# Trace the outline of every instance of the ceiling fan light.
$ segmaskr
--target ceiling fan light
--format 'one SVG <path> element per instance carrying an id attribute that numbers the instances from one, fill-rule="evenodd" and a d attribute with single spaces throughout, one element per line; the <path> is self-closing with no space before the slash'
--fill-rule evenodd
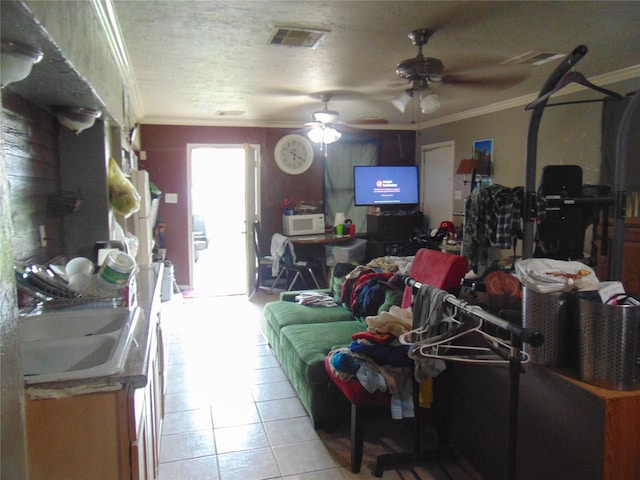
<path id="1" fill-rule="evenodd" d="M 312 142 L 317 143 L 321 143 L 323 140 L 324 131 L 322 127 L 323 126 L 317 125 L 307 132 L 307 135 Z"/>
<path id="2" fill-rule="evenodd" d="M 318 111 L 313 114 L 313 117 L 316 122 L 325 123 L 334 123 L 338 121 L 339 115 L 337 111 L 327 110 Z"/>
<path id="3" fill-rule="evenodd" d="M 431 93 L 422 98 L 420 105 L 422 113 L 426 114 L 435 112 L 440 108 L 441 104 L 438 95 Z"/>
<path id="4" fill-rule="evenodd" d="M 33 65 L 41 60 L 43 55 L 39 50 L 16 42 L 8 41 L 2 41 L 1 46 L 1 86 L 3 87 L 9 84 L 23 80 L 30 74 Z"/>
<path id="5" fill-rule="evenodd" d="M 334 143 L 340 139 L 342 135 L 339 131 L 331 127 L 325 127 L 322 139 L 323 143 L 328 144 Z"/>
<path id="6" fill-rule="evenodd" d="M 412 90 L 408 90 L 403 92 L 395 98 L 390 101 L 401 113 L 404 113 L 412 97 Z"/>

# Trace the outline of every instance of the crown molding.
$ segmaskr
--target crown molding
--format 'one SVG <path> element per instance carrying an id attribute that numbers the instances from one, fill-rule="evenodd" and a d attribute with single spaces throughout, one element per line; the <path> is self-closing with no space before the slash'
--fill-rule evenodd
<path id="1" fill-rule="evenodd" d="M 527 105 L 536 99 L 539 95 L 539 92 L 530 94 L 499 102 L 463 112 L 422 122 L 418 126 L 419 130 L 463 120 L 522 106 Z M 599 86 L 603 86 L 638 77 L 640 77 L 640 65 L 634 66 L 594 77 L 589 80 Z M 589 88 L 576 84 L 571 84 L 555 94 L 556 97 L 570 94 L 589 89 Z"/>
<path id="2" fill-rule="evenodd" d="M 104 35 L 120 74 L 126 90 L 123 94 L 127 97 L 122 101 L 128 101 L 132 116 L 135 122 L 144 116 L 144 109 L 140 92 L 138 86 L 137 81 L 132 68 L 112 1 L 113 0 L 89 0 L 95 12 L 97 18 L 103 30 Z M 125 123 L 130 119 L 125 118 Z"/>
<path id="3" fill-rule="evenodd" d="M 292 122 L 269 122 L 254 120 L 246 120 L 222 121 L 215 119 L 191 119 L 163 117 L 144 117 L 144 109 L 141 96 L 136 79 L 131 66 L 126 48 L 113 6 L 112 0 L 89 0 L 103 29 L 108 44 L 127 90 L 129 104 L 137 123 L 192 126 L 204 126 L 264 128 L 304 128 L 300 124 Z M 529 104 L 538 97 L 539 93 L 533 93 L 500 102 L 442 117 L 414 124 L 374 126 L 369 124 L 366 130 L 412 130 L 416 131 L 518 107 Z M 592 83 L 602 86 L 634 78 L 640 77 L 640 64 L 591 78 Z M 573 83 L 555 94 L 556 97 L 577 92 L 588 88 Z"/>

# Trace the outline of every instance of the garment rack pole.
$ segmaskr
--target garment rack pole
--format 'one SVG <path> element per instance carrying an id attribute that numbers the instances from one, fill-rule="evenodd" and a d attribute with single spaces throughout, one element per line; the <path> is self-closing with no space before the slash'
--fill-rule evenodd
<path id="1" fill-rule="evenodd" d="M 534 221 L 536 214 L 535 206 L 537 149 L 538 136 L 542 115 L 549 98 L 544 98 L 541 102 L 537 103 L 531 114 L 528 132 L 525 173 L 525 211 L 523 217 L 523 239 L 522 258 L 529 258 L 533 255 Z M 554 89 L 558 83 L 571 68 L 575 66 L 588 51 L 587 46 L 579 45 L 556 67 L 540 91 L 539 97 L 543 97 Z"/>
<path id="2" fill-rule="evenodd" d="M 629 160 L 629 153 L 631 149 L 631 141 L 637 133 L 640 122 L 640 94 L 636 92 L 624 112 L 619 128 L 616 145 L 615 170 L 614 185 L 613 189 L 615 201 L 614 207 L 613 234 L 610 262 L 609 280 L 622 280 L 623 271 L 624 227 L 626 212 L 626 186 L 628 181 L 626 168 L 626 164 Z"/>
<path id="3" fill-rule="evenodd" d="M 523 240 L 522 259 L 530 258 L 533 254 L 534 224 L 536 214 L 535 203 L 535 186 L 538 136 L 542 115 L 547 105 L 550 95 L 562 79 L 588 52 L 586 45 L 579 45 L 568 55 L 562 61 L 551 74 L 541 90 L 537 100 L 533 104 L 528 131 L 525 174 L 525 191 L 523 223 Z M 626 195 L 625 186 L 629 144 L 639 121 L 637 116 L 640 111 L 640 100 L 637 92 L 625 111 L 620 125 L 616 144 L 615 173 L 613 189 L 613 238 L 611 242 L 611 252 L 609 262 L 609 280 L 621 280 L 622 272 Z M 597 90 L 610 95 L 612 99 L 621 99 L 621 95 L 593 86 Z"/>
<path id="4" fill-rule="evenodd" d="M 521 372 L 523 343 L 527 343 L 533 347 L 541 346 L 544 342 L 544 336 L 539 332 L 507 321 L 482 309 L 481 307 L 460 299 L 451 293 L 444 297 L 444 301 L 454 306 L 468 315 L 473 316 L 504 330 L 510 333 L 511 339 L 511 346 L 509 358 L 509 400 L 508 423 L 507 470 L 507 480 L 516 480 L 516 471 L 519 395 L 519 385 Z M 403 283 L 412 288 L 414 296 L 419 289 L 423 288 L 423 284 L 409 276 L 401 276 Z M 438 457 L 437 453 L 444 450 L 437 450 L 433 452 L 422 453 L 422 461 L 428 461 Z M 376 474 L 381 473 L 382 468 L 389 468 L 395 466 L 387 462 L 380 462 L 381 456 L 378 460 Z M 405 464 L 410 463 L 416 463 L 416 454 L 405 457 Z"/>

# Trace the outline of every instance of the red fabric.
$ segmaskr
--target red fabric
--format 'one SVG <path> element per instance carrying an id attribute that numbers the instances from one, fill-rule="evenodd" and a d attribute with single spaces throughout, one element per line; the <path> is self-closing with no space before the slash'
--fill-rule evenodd
<path id="1" fill-rule="evenodd" d="M 460 288 L 460 283 L 467 271 L 467 261 L 466 257 L 442 252 L 436 250 L 426 249 L 420 249 L 417 253 L 409 271 L 408 275 L 421 283 L 428 284 L 446 291 L 457 294 Z M 407 287 L 404 293 L 402 307 L 409 308 L 411 304 L 412 289 Z"/>
<path id="2" fill-rule="evenodd" d="M 449 221 L 443 221 L 442 223 L 441 221 L 439 228 L 447 231 L 447 233 L 453 233 L 454 231 L 454 226 L 453 222 Z"/>
<path id="3" fill-rule="evenodd" d="M 366 331 L 364 332 L 359 332 L 352 335 L 352 340 L 356 340 L 361 339 L 367 340 L 375 344 L 386 344 L 392 342 L 396 337 L 391 334 L 380 334 Z"/>
<path id="4" fill-rule="evenodd" d="M 372 394 L 365 390 L 357 379 L 353 378 L 348 381 L 344 381 L 334 376 L 331 369 L 329 357 L 326 357 L 324 361 L 326 371 L 330 379 L 331 379 L 350 402 L 357 405 L 369 405 L 385 407 L 389 407 L 390 403 L 390 395 L 386 392 L 377 391 Z"/>
<path id="5" fill-rule="evenodd" d="M 462 279 L 467 271 L 467 258 L 461 256 L 428 249 L 420 249 L 416 255 L 409 272 L 409 276 L 422 283 L 431 285 L 453 293 L 457 293 Z M 331 369 L 329 357 L 325 357 L 325 368 L 329 377 L 337 386 L 351 403 L 359 405 L 389 406 L 390 396 L 387 392 L 377 392 L 371 394 L 364 389 L 358 380 L 354 378 L 346 382 L 334 376 Z M 410 308 L 412 297 L 411 288 L 407 287 L 404 293 L 402 308 Z"/>

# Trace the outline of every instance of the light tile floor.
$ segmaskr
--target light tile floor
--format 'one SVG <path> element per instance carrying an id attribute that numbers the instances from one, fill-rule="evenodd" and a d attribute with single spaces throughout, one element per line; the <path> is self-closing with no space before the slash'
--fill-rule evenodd
<path id="1" fill-rule="evenodd" d="M 375 479 L 368 464 L 366 444 L 361 474 L 353 475 L 349 468 L 348 426 L 323 438 L 312 426 L 304 408 L 260 331 L 263 304 L 278 297 L 259 292 L 250 302 L 245 296 L 209 297 L 185 300 L 178 294 L 163 304 L 163 327 L 168 344 L 168 360 L 166 410 L 162 432 L 159 480 L 251 480 L 274 479 L 304 480 Z M 383 479 L 471 480 L 456 464 L 445 469 L 441 466 L 434 472 L 426 468 L 385 472 Z"/>

